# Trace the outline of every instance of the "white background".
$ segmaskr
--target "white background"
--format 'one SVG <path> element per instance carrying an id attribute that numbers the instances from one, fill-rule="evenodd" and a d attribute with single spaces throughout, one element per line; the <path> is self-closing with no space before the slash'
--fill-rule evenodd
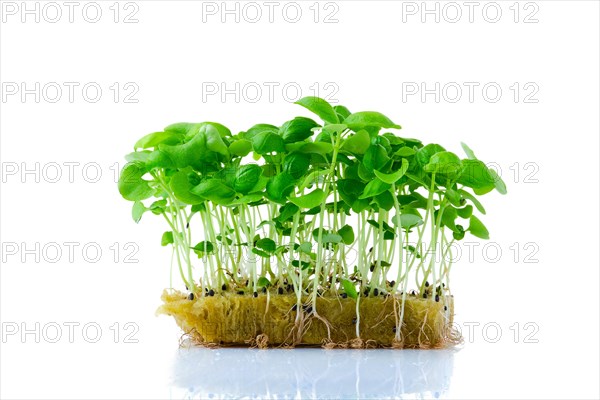
<path id="1" fill-rule="evenodd" d="M 599 352 L 598 242 L 599 54 L 599 5 L 596 1 L 479 2 L 470 20 L 466 4 L 437 2 L 439 15 L 421 15 L 422 2 L 364 1 L 297 2 L 303 16 L 294 24 L 294 7 L 279 3 L 270 22 L 266 4 L 258 2 L 263 19 L 251 24 L 255 10 L 239 2 L 239 23 L 232 14 L 221 20 L 222 3 L 141 1 L 130 4 L 98 1 L 102 14 L 97 23 L 86 22 L 79 2 L 69 23 L 68 6 L 57 2 L 63 18 L 52 24 L 57 8 L 44 2 L 26 2 L 30 10 L 37 6 L 40 14 L 22 15 L 22 3 L 3 1 L 0 46 L 0 79 L 3 85 L 0 118 L 2 175 L 1 206 L 1 320 L 0 397 L 5 398 L 203 398 L 211 394 L 319 397 L 389 397 L 404 394 L 461 398 L 598 398 Z M 170 251 L 159 246 L 163 220 L 146 214 L 138 226 L 130 219 L 130 204 L 119 197 L 114 172 L 138 137 L 178 121 L 220 121 L 236 132 L 259 122 L 279 123 L 305 112 L 293 103 L 296 86 L 306 95 L 328 96 L 354 110 L 379 110 L 403 126 L 404 136 L 415 136 L 459 152 L 461 140 L 469 144 L 480 158 L 500 167 L 509 195 L 490 194 L 483 198 L 492 246 L 479 241 L 470 258 L 467 246 L 452 275 L 457 320 L 466 342 L 457 352 L 352 352 L 298 351 L 282 353 L 241 350 L 178 350 L 179 330 L 171 319 L 153 316 L 163 288 L 168 286 Z M 82 87 L 90 82 L 102 87 L 102 94 L 97 103 L 83 97 Z M 441 96 L 406 93 L 423 82 L 429 90 L 439 83 Z M 40 82 L 39 103 L 33 93 L 21 98 L 21 83 L 32 89 Z M 222 83 L 239 95 L 206 92 Z M 97 343 L 88 343 L 96 325 L 103 331 Z M 53 104 L 56 94 L 53 82 L 62 87 L 62 98 Z M 65 82 L 76 84 L 72 103 Z M 95 19 L 94 7 L 87 6 L 85 18 Z M 62 335 L 57 343 L 50 343 L 59 325 Z M 462 97 L 453 103 L 456 85 L 462 88 Z M 67 323 L 76 323 L 71 344 Z M 65 243 L 74 242 L 73 260 Z M 503 90 L 496 102 L 493 86 Z M 470 102 L 467 81 L 475 88 Z M 53 263 L 58 245 L 63 256 Z M 128 14 L 138 22 L 123 22 Z M 458 8 L 463 16 L 453 23 Z M 250 89 L 261 86 L 261 96 Z M 96 247 L 103 253 L 94 261 Z M 270 99 L 267 84 L 275 88 Z M 115 81 L 120 89 L 115 102 Z"/>

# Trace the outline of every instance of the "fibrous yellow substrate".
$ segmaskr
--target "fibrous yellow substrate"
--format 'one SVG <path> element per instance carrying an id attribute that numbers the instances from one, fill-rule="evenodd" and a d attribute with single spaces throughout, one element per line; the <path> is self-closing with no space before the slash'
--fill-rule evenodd
<path id="1" fill-rule="evenodd" d="M 319 318 L 315 317 L 307 306 L 301 307 L 300 315 L 297 319 L 296 295 L 280 295 L 271 293 L 268 300 L 264 293 L 257 297 L 227 293 L 200 297 L 190 301 L 185 294 L 177 291 L 164 291 L 162 297 L 164 304 L 157 310 L 158 314 L 172 315 L 183 331 L 201 345 L 248 345 L 261 347 L 274 346 L 322 345 L 326 347 L 377 347 L 412 348 L 440 348 L 455 344 L 460 340 L 451 328 L 453 312 L 453 297 L 446 298 L 448 310 L 444 311 L 444 303 L 407 295 L 400 341 L 396 340 L 395 328 L 400 314 L 401 296 L 360 297 L 358 322 L 356 314 L 356 299 L 324 296 L 317 298 L 316 307 Z M 356 323 L 359 323 L 360 338 L 356 336 Z"/>

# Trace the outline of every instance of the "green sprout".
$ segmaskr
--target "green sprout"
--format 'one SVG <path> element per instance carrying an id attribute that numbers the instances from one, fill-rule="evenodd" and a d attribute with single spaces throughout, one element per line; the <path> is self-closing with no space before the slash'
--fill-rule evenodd
<path id="1" fill-rule="evenodd" d="M 500 177 L 479 160 L 467 145 L 461 144 L 467 157 L 463 159 L 438 144 L 425 144 L 417 139 L 397 136 L 401 127 L 382 114 L 370 111 L 351 113 L 345 106 L 333 106 L 318 97 L 306 97 L 296 102 L 320 118 L 320 123 L 305 117 L 297 117 L 278 126 L 261 123 L 235 135 L 223 125 L 213 122 L 173 124 L 138 140 L 121 173 L 118 188 L 124 198 L 133 202 L 132 216 L 137 223 L 146 212 L 161 216 L 170 229 L 162 234 L 161 245 L 173 247 L 171 275 L 175 264 L 183 283 L 193 296 L 211 296 L 227 290 L 256 297 L 261 293 L 296 294 L 297 309 L 309 309 L 312 316 L 319 318 L 316 299 L 320 296 L 340 296 L 356 299 L 357 318 L 361 296 L 392 295 L 402 300 L 396 336 L 400 333 L 410 281 L 414 279 L 415 289 L 412 294 L 428 300 L 446 302 L 450 295 L 451 245 L 469 234 L 482 239 L 489 239 L 488 230 L 475 213 L 486 214 L 477 197 L 494 190 L 504 194 L 506 188 Z M 355 334 L 360 337 L 358 321 Z"/>

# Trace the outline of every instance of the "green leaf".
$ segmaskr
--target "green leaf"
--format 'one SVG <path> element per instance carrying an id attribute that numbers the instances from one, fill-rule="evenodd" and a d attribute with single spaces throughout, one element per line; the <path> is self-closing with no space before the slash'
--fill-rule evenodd
<path id="1" fill-rule="evenodd" d="M 389 161 L 389 157 L 386 150 L 382 145 L 376 144 L 371 144 L 366 151 L 362 163 L 369 172 L 381 169 Z"/>
<path id="2" fill-rule="evenodd" d="M 416 154 L 416 151 L 412 148 L 405 146 L 404 147 L 400 147 L 394 154 L 400 157 L 408 157 L 413 155 Z"/>
<path id="3" fill-rule="evenodd" d="M 305 195 L 297 197 L 288 197 L 289 201 L 301 208 L 308 209 L 319 206 L 323 202 L 326 197 L 325 193 L 322 189 L 318 188 L 313 191 Z"/>
<path id="4" fill-rule="evenodd" d="M 315 138 L 315 141 L 320 141 L 331 142 L 331 136 L 330 138 L 331 133 L 340 133 L 346 130 L 348 125 L 335 123 L 336 124 L 330 124 L 326 125 L 321 128 L 321 132 L 317 138 Z"/>
<path id="5" fill-rule="evenodd" d="M 489 233 L 487 229 L 483 223 L 475 216 L 471 214 L 470 221 L 470 222 L 468 230 L 471 234 L 479 238 L 484 239 L 489 239 Z"/>
<path id="6" fill-rule="evenodd" d="M 274 152 L 284 152 L 285 148 L 284 141 L 281 136 L 268 130 L 266 130 L 257 134 L 252 137 L 252 145 L 255 152 L 261 155 Z"/>
<path id="7" fill-rule="evenodd" d="M 232 155 L 244 157 L 249 154 L 252 149 L 252 144 L 250 141 L 243 139 L 239 139 L 241 140 L 236 140 L 231 143 L 229 147 L 229 151 Z"/>
<path id="8" fill-rule="evenodd" d="M 293 190 L 295 185 L 295 181 L 289 173 L 284 172 L 271 178 L 268 182 L 266 186 L 266 191 L 268 196 L 271 200 L 282 204 L 285 203 L 287 197 Z"/>
<path id="9" fill-rule="evenodd" d="M 310 255 L 312 252 L 312 246 L 310 242 L 302 242 L 304 243 L 300 244 L 297 250 L 302 253 Z"/>
<path id="10" fill-rule="evenodd" d="M 201 128 L 204 126 L 209 126 L 217 131 L 221 137 L 225 138 L 226 137 L 231 136 L 231 132 L 228 128 L 221 124 L 216 122 L 204 122 L 200 124 Z"/>
<path id="11" fill-rule="evenodd" d="M 357 299 L 358 295 L 355 286 L 352 282 L 348 280 L 343 278 L 341 281 L 342 285 L 347 296 L 353 299 Z"/>
<path id="12" fill-rule="evenodd" d="M 262 173 L 262 168 L 255 164 L 250 164 L 241 166 L 237 169 L 234 180 L 233 187 L 235 191 L 240 193 L 245 194 L 249 193 L 256 185 L 259 181 L 260 177 Z"/>
<path id="13" fill-rule="evenodd" d="M 129 162 L 134 162 L 138 161 L 144 163 L 146 163 L 151 153 L 149 150 L 144 150 L 142 151 L 135 151 L 126 155 L 125 160 Z"/>
<path id="14" fill-rule="evenodd" d="M 262 132 L 266 131 L 271 132 L 277 134 L 279 130 L 279 128 L 273 125 L 267 124 L 257 124 L 253 126 L 248 130 L 240 135 L 241 136 L 246 139 L 251 141 L 252 138 L 256 135 Z"/>
<path id="15" fill-rule="evenodd" d="M 220 180 L 214 179 L 207 179 L 191 189 L 191 193 L 212 201 L 216 204 L 223 205 L 229 204 L 235 197 L 236 191 L 222 183 Z"/>
<path id="16" fill-rule="evenodd" d="M 462 170 L 462 163 L 458 156 L 451 152 L 445 151 L 439 152 L 432 155 L 428 163 L 424 166 L 424 170 L 427 172 L 445 176 L 451 179 L 458 178 Z"/>
<path id="17" fill-rule="evenodd" d="M 213 253 L 214 251 L 214 246 L 212 242 L 208 241 L 201 241 L 195 246 L 191 248 L 197 255 L 201 256 L 205 253 Z"/>
<path id="18" fill-rule="evenodd" d="M 337 233 L 341 236 L 343 243 L 347 245 L 351 245 L 354 241 L 355 239 L 355 235 L 352 226 L 351 226 L 347 224 L 340 228 Z"/>
<path id="19" fill-rule="evenodd" d="M 147 170 L 151 170 L 157 168 L 173 168 L 174 164 L 170 157 L 162 151 L 156 150 L 149 154 L 146 160 L 146 166 Z"/>
<path id="20" fill-rule="evenodd" d="M 154 214 L 156 215 L 160 215 L 164 213 L 167 205 L 167 200 L 165 199 L 161 199 L 152 203 L 148 209 Z"/>
<path id="21" fill-rule="evenodd" d="M 501 178 L 496 172 L 495 170 L 490 168 L 489 170 L 490 176 L 491 174 L 493 181 L 494 179 L 494 184 L 497 191 L 502 194 L 507 194 L 507 191 L 506 186 L 504 182 Z"/>
<path id="22" fill-rule="evenodd" d="M 260 201 L 264 199 L 264 193 L 260 192 L 258 193 L 252 193 L 242 196 L 238 199 L 233 200 L 232 202 L 227 205 L 231 206 L 238 206 L 236 205 L 255 203 Z"/>
<path id="23" fill-rule="evenodd" d="M 428 144 L 417 151 L 415 156 L 418 162 L 422 167 L 429 163 L 431 157 L 436 153 L 446 151 L 443 147 L 437 144 Z"/>
<path id="24" fill-rule="evenodd" d="M 466 207 L 457 209 L 457 215 L 464 219 L 469 219 L 473 212 L 473 206 L 471 205 L 467 205 Z"/>
<path id="25" fill-rule="evenodd" d="M 474 153 L 469 147 L 468 145 L 467 145 L 463 142 L 461 142 L 461 145 L 465 153 L 469 159 L 473 160 L 477 160 L 477 158 Z"/>
<path id="26" fill-rule="evenodd" d="M 457 217 L 458 216 L 457 211 L 454 207 L 450 206 L 448 206 L 444 209 L 441 220 L 442 221 L 442 225 L 447 227 L 454 232 L 455 231 L 457 231 L 455 221 Z"/>
<path id="27" fill-rule="evenodd" d="M 146 135 L 138 140 L 134 145 L 134 149 L 142 148 L 143 149 L 154 148 L 163 143 L 172 145 L 180 143 L 183 139 L 183 135 L 172 131 L 167 131 L 165 132 L 156 132 Z"/>
<path id="28" fill-rule="evenodd" d="M 379 207 L 380 207 L 387 211 L 391 210 L 394 206 L 394 198 L 391 192 L 389 191 L 385 191 L 374 197 L 375 201 Z"/>
<path id="29" fill-rule="evenodd" d="M 363 130 L 360 130 L 354 134 L 346 139 L 343 143 L 341 147 L 342 150 L 347 151 L 353 154 L 357 154 L 361 155 L 365 153 L 368 148 L 370 144 L 370 137 L 367 131 Z"/>
<path id="30" fill-rule="evenodd" d="M 400 129 L 400 126 L 392 122 L 389 118 L 382 114 L 378 112 L 368 111 L 360 112 L 354 113 L 348 116 L 343 122 L 352 130 L 356 132 L 361 129 L 368 127 L 383 128 L 393 128 Z"/>
<path id="31" fill-rule="evenodd" d="M 362 195 L 359 196 L 359 199 L 364 199 L 372 197 L 384 192 L 390 189 L 391 185 L 382 181 L 378 179 L 374 179 L 367 184 Z"/>
<path id="32" fill-rule="evenodd" d="M 456 240 L 461 240 L 464 238 L 465 234 L 464 228 L 460 225 L 456 225 L 457 230 L 453 232 L 453 238 Z"/>
<path id="33" fill-rule="evenodd" d="M 363 192 L 366 186 L 363 182 L 357 180 L 351 179 L 342 179 L 337 181 L 337 189 L 340 196 L 344 202 L 350 206 L 356 201 Z"/>
<path id="34" fill-rule="evenodd" d="M 325 229 L 322 228 L 318 228 L 313 230 L 312 235 L 314 240 L 318 243 L 319 238 L 318 240 L 319 231 L 323 230 L 322 231 L 322 238 L 321 243 L 325 244 L 330 243 L 339 243 L 342 241 L 342 237 L 339 234 L 330 232 Z"/>
<path id="35" fill-rule="evenodd" d="M 281 222 L 285 222 L 292 219 L 297 212 L 299 212 L 299 207 L 292 203 L 286 203 L 285 205 L 280 208 L 279 213 L 280 213 L 278 217 L 276 218 Z"/>
<path id="36" fill-rule="evenodd" d="M 199 132 L 187 142 L 179 145 L 174 145 L 174 146 L 162 144 L 159 145 L 159 150 L 168 156 L 176 167 L 181 169 L 190 166 L 194 167 L 196 169 L 202 169 L 204 163 L 216 162 L 218 159 L 218 155 L 214 151 L 210 151 L 207 146 L 207 138 L 205 132 Z"/>
<path id="37" fill-rule="evenodd" d="M 284 143 L 293 143 L 297 142 L 302 141 L 312 136 L 314 132 L 312 129 L 319 126 L 316 122 L 311 119 L 303 117 L 296 117 L 292 120 L 288 121 L 283 124 L 279 130 L 279 133 L 283 139 Z"/>
<path id="38" fill-rule="evenodd" d="M 473 159 L 466 159 L 462 161 L 464 168 L 457 182 L 458 183 L 471 188 L 476 189 L 480 192 L 488 192 L 494 189 L 495 185 L 494 179 L 490 172 L 490 169 L 481 161 Z"/>
<path id="39" fill-rule="evenodd" d="M 150 186 L 148 181 L 141 178 L 146 172 L 144 164 L 138 161 L 136 161 L 125 165 L 120 175 L 118 185 L 118 189 L 120 193 L 126 200 L 137 201 L 146 199 L 152 196 L 155 190 Z"/>
<path id="40" fill-rule="evenodd" d="M 405 229 L 409 229 L 413 227 L 418 226 L 423 224 L 423 220 L 419 215 L 405 212 L 400 214 L 400 226 Z M 397 225 L 397 217 L 396 215 L 392 218 L 392 222 Z"/>
<path id="41" fill-rule="evenodd" d="M 295 103 L 304 107 L 318 116 L 324 121 L 331 124 L 335 124 L 339 123 L 338 117 L 333 107 L 325 100 L 321 98 L 312 96 L 308 96 L 301 99 Z"/>
<path id="42" fill-rule="evenodd" d="M 267 287 L 271 286 L 271 282 L 265 277 L 260 277 L 257 282 L 257 286 L 262 288 L 263 287 Z"/>
<path id="43" fill-rule="evenodd" d="M 182 123 L 175 123 L 168 126 L 163 130 L 166 131 L 172 132 L 183 136 L 190 137 L 194 136 L 199 130 L 199 129 L 202 124 L 196 123 L 180 122 Z"/>
<path id="44" fill-rule="evenodd" d="M 174 174 L 171 178 L 169 185 L 171 190 L 176 198 L 181 202 L 192 205 L 201 203 L 205 201 L 205 199 L 190 192 L 190 190 L 200 182 L 198 175 L 190 169 L 182 170 Z"/>
<path id="45" fill-rule="evenodd" d="M 260 238 L 256 243 L 256 247 L 266 251 L 266 252 L 271 253 L 275 252 L 277 246 L 275 242 L 272 239 L 268 238 Z"/>
<path id="46" fill-rule="evenodd" d="M 304 145 L 297 150 L 302 153 L 326 154 L 333 152 L 333 147 L 331 143 L 319 142 L 312 142 L 314 143 L 309 142 Z"/>
<path id="47" fill-rule="evenodd" d="M 390 174 L 385 174 L 376 170 L 373 171 L 376 176 L 382 181 L 389 184 L 394 184 L 405 174 L 408 169 L 409 164 L 406 159 L 402 159 L 402 163 L 400 169 Z"/>
<path id="48" fill-rule="evenodd" d="M 313 171 L 307 175 L 300 185 L 298 185 L 298 190 L 301 191 L 310 186 L 320 181 L 320 178 L 323 176 L 328 175 L 329 171 L 324 169 L 322 170 L 317 170 Z"/>
<path id="49" fill-rule="evenodd" d="M 173 232 L 171 231 L 167 231 L 163 233 L 161 240 L 161 246 L 166 246 L 169 244 L 175 243 L 174 242 Z"/>
<path id="50" fill-rule="evenodd" d="M 135 201 L 132 208 L 132 216 L 133 220 L 137 223 L 141 220 L 142 216 L 147 210 L 147 209 L 141 201 Z"/>
<path id="51" fill-rule="evenodd" d="M 483 206 L 475 196 L 468 192 L 462 189 L 458 190 L 464 198 L 470 200 L 480 213 L 484 214 L 485 216 L 486 212 Z"/>
<path id="52" fill-rule="evenodd" d="M 352 113 L 345 106 L 341 105 L 337 105 L 333 107 L 333 108 L 337 115 L 340 122 L 342 122 Z"/>
<path id="53" fill-rule="evenodd" d="M 305 175 L 310 167 L 310 163 L 311 159 L 309 155 L 302 153 L 295 152 L 290 154 L 286 155 L 283 161 L 283 171 L 289 173 L 294 179 L 298 179 Z"/>

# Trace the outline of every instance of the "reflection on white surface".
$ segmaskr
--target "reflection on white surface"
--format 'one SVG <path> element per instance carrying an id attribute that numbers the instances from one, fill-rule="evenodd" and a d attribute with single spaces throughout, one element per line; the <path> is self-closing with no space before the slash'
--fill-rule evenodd
<path id="1" fill-rule="evenodd" d="M 210 349 L 193 347 L 179 349 L 175 361 L 172 384 L 172 398 L 288 398 L 311 399 L 334 398 L 338 399 L 412 397 L 440 397 L 448 390 L 453 371 L 454 350 L 389 350 L 383 349 L 371 350 L 278 349 L 263 350 L 240 348 L 230 348 Z"/>

